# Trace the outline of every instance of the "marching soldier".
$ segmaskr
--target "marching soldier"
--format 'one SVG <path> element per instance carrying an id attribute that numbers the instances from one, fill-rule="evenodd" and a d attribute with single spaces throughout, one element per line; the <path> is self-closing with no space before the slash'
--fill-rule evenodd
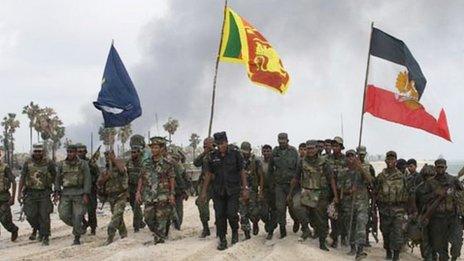
<path id="1" fill-rule="evenodd" d="M 133 213 L 133 228 L 135 233 L 139 232 L 139 230 L 145 227 L 145 223 L 143 221 L 143 214 L 142 210 L 141 205 L 137 203 L 136 199 L 136 195 L 138 183 L 141 174 L 142 168 L 142 152 L 145 146 L 144 137 L 137 134 L 132 136 L 130 140 L 131 152 L 131 158 L 126 161 L 126 166 L 129 178 L 129 202 L 131 206 Z"/>
<path id="2" fill-rule="evenodd" d="M 91 189 L 91 178 L 89 168 L 87 162 L 78 158 L 76 145 L 68 145 L 67 150 L 67 155 L 66 159 L 60 162 L 58 166 L 58 170 L 55 181 L 54 204 L 58 201 L 60 202 L 58 208 L 60 219 L 66 224 L 73 227 L 73 232 L 74 238 L 73 245 L 80 245 L 80 236 L 85 233 L 82 221 L 86 211 L 86 206 L 89 202 L 89 197 Z"/>
<path id="3" fill-rule="evenodd" d="M 4 228 L 11 233 L 11 241 L 16 241 L 18 234 L 18 227 L 13 223 L 11 210 L 10 206 L 14 205 L 16 192 L 16 182 L 11 170 L 8 165 L 2 162 L 2 150 L 0 147 L 0 221 Z M 10 192 L 10 188 L 12 188 L 11 195 Z"/>
<path id="4" fill-rule="evenodd" d="M 274 181 L 272 176 L 269 176 L 269 166 L 272 156 L 272 147 L 266 144 L 262 147 L 261 151 L 262 157 L 261 163 L 263 170 L 264 187 L 263 190 L 263 199 L 261 213 L 261 218 L 265 224 L 265 230 L 268 234 L 266 238 L 268 240 L 272 239 L 273 232 L 276 226 L 276 219 L 275 196 L 275 186 Z"/>
<path id="5" fill-rule="evenodd" d="M 52 188 L 56 174 L 55 164 L 45 156 L 43 144 L 38 144 L 33 146 L 33 152 L 32 157 L 25 162 L 22 171 L 19 186 L 20 199 L 19 201 L 24 203 L 24 212 L 28 221 L 33 229 L 33 232 L 29 238 L 31 240 L 35 240 L 37 231 L 39 231 L 39 238 L 44 246 L 49 245 L 50 225 L 50 215 L 53 211 L 53 205 L 50 197 L 52 193 Z"/>

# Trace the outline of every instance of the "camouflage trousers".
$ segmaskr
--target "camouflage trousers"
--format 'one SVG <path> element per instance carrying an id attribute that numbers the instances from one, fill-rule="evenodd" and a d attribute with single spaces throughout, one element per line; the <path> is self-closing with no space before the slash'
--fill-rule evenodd
<path id="1" fill-rule="evenodd" d="M 135 187 L 131 187 L 130 190 L 129 202 L 133 213 L 133 228 L 135 229 L 139 229 L 144 227 L 145 225 L 143 221 L 143 214 L 142 210 L 141 205 L 136 202 L 136 189 Z"/>
<path id="2" fill-rule="evenodd" d="M 127 236 L 127 230 L 124 221 L 124 212 L 126 204 L 127 198 L 127 193 L 122 193 L 124 194 L 121 194 L 116 197 L 110 197 L 106 200 L 109 202 L 112 214 L 110 222 L 108 225 L 107 232 L 108 232 L 108 236 L 113 237 L 115 236 L 116 232 L 117 231 L 118 231 L 120 236 L 123 237 Z"/>
<path id="3" fill-rule="evenodd" d="M 97 200 L 96 188 L 94 192 L 93 188 L 92 187 L 92 191 L 89 196 L 89 203 L 86 205 L 88 218 L 86 221 L 84 217 L 84 223 L 90 227 L 92 229 L 96 229 L 97 225 L 97 219 L 96 212 L 98 203 Z"/>
<path id="4" fill-rule="evenodd" d="M 70 195 L 64 195 L 60 198 L 60 202 L 58 208 L 59 216 L 62 221 L 69 226 L 74 227 L 72 232 L 74 236 L 79 236 L 85 233 L 82 220 L 86 212 L 86 206 L 84 205 L 82 195 L 68 196 Z"/>
<path id="5" fill-rule="evenodd" d="M 50 236 L 50 215 L 53 211 L 53 205 L 51 200 L 49 191 L 31 191 L 26 193 L 26 197 L 24 200 L 24 211 L 27 220 L 33 229 L 37 229 L 39 231 L 39 235 L 46 237 Z"/>
<path id="6" fill-rule="evenodd" d="M 150 230 L 150 231 L 154 233 L 155 237 L 161 238 L 163 239 L 167 237 L 166 233 L 168 224 L 171 216 L 172 207 L 168 201 L 162 201 L 164 202 L 150 203 L 145 203 L 144 214 L 144 219 Z"/>
<path id="7" fill-rule="evenodd" d="M 302 194 L 298 194 L 293 197 L 293 204 L 295 208 L 296 213 L 298 213 L 299 219 L 303 226 L 307 226 L 309 223 L 314 228 L 316 233 L 320 239 L 324 239 L 325 240 L 328 234 L 328 217 L 327 210 L 329 203 L 329 201 L 323 198 L 320 199 L 316 207 L 313 208 L 302 205 L 298 195 Z"/>
<path id="8" fill-rule="evenodd" d="M 301 204 L 301 191 L 297 191 L 292 198 L 292 208 L 297 220 L 302 224 L 309 224 L 312 228 L 316 228 L 315 219 L 313 218 L 309 218 L 309 216 L 307 213 L 307 208 Z"/>
<path id="9" fill-rule="evenodd" d="M 275 229 L 277 224 L 276 219 L 275 195 L 275 193 L 274 192 L 269 190 L 270 191 L 264 191 L 264 199 L 262 203 L 261 204 L 260 218 L 265 224 L 265 231 L 269 233 Z"/>
<path id="10" fill-rule="evenodd" d="M 438 260 L 449 260 L 448 251 L 449 245 L 450 243 L 450 253 L 451 257 L 456 258 L 460 256 L 461 249 L 463 241 L 463 236 L 462 225 L 460 217 L 456 214 L 452 213 L 445 213 L 432 216 L 428 225 L 428 234 L 431 245 L 432 251 L 432 257 L 434 258 L 438 257 Z"/>
<path id="11" fill-rule="evenodd" d="M 13 223 L 11 209 L 8 201 L 0 201 L 0 222 L 7 231 L 12 232 L 16 232 L 18 229 L 18 227 Z"/>
<path id="12" fill-rule="evenodd" d="M 212 198 L 212 186 L 209 186 L 209 187 L 206 200 L 203 204 L 199 201 L 199 197 L 198 196 L 195 202 L 196 206 L 197 205 L 199 212 L 200 219 L 202 223 L 207 223 L 210 219 L 210 210 L 209 205 L 210 201 Z M 200 196 L 202 191 L 203 182 L 200 182 L 198 188 Z"/>
<path id="13" fill-rule="evenodd" d="M 367 200 L 355 200 L 354 205 L 351 198 L 347 198 L 342 201 L 340 206 L 339 227 L 340 231 L 343 231 L 342 236 L 347 235 L 349 230 L 350 237 L 349 240 L 350 245 L 364 246 L 366 242 L 366 226 L 368 221 L 368 217 L 369 203 Z M 351 222 L 351 228 L 350 225 L 350 220 Z"/>
<path id="14" fill-rule="evenodd" d="M 404 244 L 405 240 L 404 238 L 405 210 L 403 207 L 397 206 L 382 206 L 379 208 L 380 220 L 380 228 L 384 242 L 383 247 L 387 250 L 401 250 Z"/>
<path id="15" fill-rule="evenodd" d="M 250 221 L 254 223 L 254 222 L 258 222 L 260 218 L 261 207 L 261 203 L 258 199 L 258 195 L 257 191 L 250 191 L 249 196 L 249 201 L 245 202 L 241 199 L 240 198 L 239 205 L 239 209 L 241 229 L 244 231 L 249 231 L 251 230 Z"/>

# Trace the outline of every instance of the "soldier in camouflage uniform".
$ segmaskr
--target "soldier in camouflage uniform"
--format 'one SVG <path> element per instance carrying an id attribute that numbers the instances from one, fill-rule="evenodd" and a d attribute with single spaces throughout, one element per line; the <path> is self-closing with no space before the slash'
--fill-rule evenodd
<path id="1" fill-rule="evenodd" d="M 261 163 L 263 170 L 263 178 L 264 182 L 263 193 L 263 200 L 261 208 L 261 218 L 265 224 L 265 231 L 268 233 L 267 238 L 268 240 L 272 239 L 274 229 L 276 228 L 276 219 L 275 196 L 275 186 L 274 181 L 272 176 L 269 176 L 269 166 L 272 156 L 272 147 L 266 144 L 262 147 L 261 151 L 262 157 Z"/>
<path id="2" fill-rule="evenodd" d="M 188 179 L 186 170 L 184 166 L 185 160 L 186 159 L 184 153 L 178 148 L 172 150 L 170 154 L 170 160 L 174 166 L 175 178 L 175 193 L 174 191 L 175 199 L 175 209 L 173 209 L 173 218 L 172 219 L 175 229 L 180 230 L 183 220 L 183 213 L 184 215 L 183 206 L 183 202 L 188 199 L 187 191 L 188 187 Z"/>
<path id="3" fill-rule="evenodd" d="M 140 229 L 145 227 L 145 223 L 143 221 L 143 214 L 142 210 L 141 205 L 136 202 L 136 196 L 138 181 L 140 177 L 142 168 L 142 150 L 144 149 L 145 145 L 144 137 L 137 134 L 132 136 L 130 140 L 131 152 L 131 159 L 126 161 L 126 166 L 129 178 L 129 202 L 131 206 L 133 213 L 133 228 L 135 233 L 139 231 Z"/>
<path id="4" fill-rule="evenodd" d="M 403 229 L 405 221 L 404 217 L 405 217 L 407 209 L 407 204 L 409 200 L 409 194 L 407 189 L 406 178 L 404 174 L 396 168 L 397 153 L 393 151 L 387 152 L 385 161 L 387 166 L 375 179 L 375 189 L 380 217 L 380 227 L 384 242 L 384 248 L 386 251 L 386 258 L 388 259 L 399 260 L 400 251 L 404 243 L 404 233 Z"/>
<path id="5" fill-rule="evenodd" d="M 96 159 L 91 160 L 86 156 L 87 152 L 87 148 L 86 145 L 79 143 L 76 144 L 77 149 L 77 153 L 80 159 L 86 161 L 88 164 L 91 177 L 91 188 L 89 196 L 89 203 L 86 205 L 88 217 L 86 221 L 85 214 L 83 218 L 84 229 L 90 226 L 91 230 L 91 235 L 96 235 L 97 219 L 96 211 L 97 209 L 97 185 L 96 183 L 101 171 L 95 161 Z"/>
<path id="6" fill-rule="evenodd" d="M 202 189 L 205 176 L 205 172 L 204 168 L 205 160 L 210 152 L 214 150 L 214 142 L 213 138 L 209 137 L 203 140 L 203 147 L 204 151 L 194 159 L 194 165 L 197 167 L 201 167 L 201 174 L 199 178 L 198 188 L 199 196 L 201 193 L 201 189 Z M 210 235 L 210 231 L 209 227 L 208 222 L 210 218 L 209 203 L 212 197 L 212 186 L 210 186 L 207 193 L 207 198 L 204 204 L 200 204 L 198 196 L 195 202 L 198 208 L 200 218 L 203 228 L 200 238 L 204 238 Z"/>
<path id="7" fill-rule="evenodd" d="M 27 219 L 33 229 L 33 232 L 29 238 L 34 241 L 36 237 L 36 231 L 39 231 L 39 238 L 44 246 L 49 245 L 50 225 L 50 215 L 53 211 L 53 205 L 50 196 L 52 193 L 52 188 L 56 174 L 56 168 L 52 161 L 45 157 L 43 145 L 39 144 L 33 146 L 33 154 L 31 159 L 26 160 L 22 169 L 19 187 L 20 200 L 24 205 L 23 209 Z"/>
<path id="8" fill-rule="evenodd" d="M 347 169 L 340 173 L 337 180 L 337 186 L 340 193 L 340 220 L 343 225 L 349 232 L 350 237 L 348 238 L 351 248 L 349 255 L 356 255 L 356 260 L 365 258 L 367 255 L 363 250 L 366 238 L 366 225 L 368 221 L 369 201 L 369 194 L 368 189 L 371 185 L 374 179 L 369 172 L 365 170 L 361 162 L 356 156 L 356 152 L 353 150 L 346 151 Z"/>
<path id="9" fill-rule="evenodd" d="M 73 227 L 73 232 L 74 238 L 73 245 L 80 245 L 80 236 L 85 233 L 82 221 L 86 211 L 86 206 L 89 202 L 89 197 L 91 190 L 91 177 L 88 165 L 86 161 L 82 160 L 77 157 L 77 149 L 76 145 L 69 144 L 67 148 L 67 158 L 58 164 L 58 170 L 55 181 L 55 186 L 54 203 L 60 201 L 58 208 L 60 219 L 66 224 Z"/>
<path id="10" fill-rule="evenodd" d="M 261 204 L 263 196 L 264 179 L 262 166 L 260 161 L 251 151 L 251 144 L 246 141 L 242 143 L 240 148 L 243 156 L 244 162 L 244 170 L 246 173 L 250 189 L 248 202 L 244 202 L 241 198 L 239 208 L 241 228 L 244 232 L 246 239 L 250 239 L 250 219 L 253 225 L 253 235 L 257 235 L 259 231 L 258 220 L 259 222 Z"/>
<path id="11" fill-rule="evenodd" d="M 290 192 L 290 183 L 295 174 L 298 161 L 298 153 L 296 149 L 288 144 L 288 136 L 285 132 L 278 135 L 278 141 L 279 145 L 273 149 L 272 158 L 269 167 L 269 175 L 272 176 L 275 182 L 275 191 L 276 199 L 275 201 L 277 213 L 277 222 L 280 227 L 280 238 L 284 238 L 287 234 L 286 229 L 286 220 L 287 198 Z"/>
<path id="12" fill-rule="evenodd" d="M 0 147 L 0 222 L 6 230 L 11 233 L 11 241 L 16 241 L 18 234 L 18 227 L 13 223 L 11 210 L 10 206 L 14 205 L 16 192 L 16 182 L 14 177 L 9 166 L 1 161 L 2 155 L 2 151 Z M 12 192 L 10 195 L 10 188 L 12 188 Z"/>
<path id="13" fill-rule="evenodd" d="M 368 213 L 369 217 L 368 222 L 366 226 L 366 236 L 365 247 L 370 247 L 369 236 L 371 229 L 375 228 L 379 225 L 372 222 L 378 222 L 377 215 L 377 210 L 375 206 L 375 201 L 373 189 L 373 183 L 368 187 L 369 197 L 369 208 Z M 367 151 L 366 147 L 361 145 L 356 150 L 359 159 L 361 163 L 364 170 L 371 175 L 373 181 L 375 178 L 375 170 L 373 166 L 366 160 Z M 375 233 L 377 232 L 372 232 Z"/>
<path id="14" fill-rule="evenodd" d="M 291 184 L 290 193 L 299 183 L 301 187 L 300 211 L 305 213 L 306 217 L 299 219 L 302 223 L 302 233 L 300 241 L 306 240 L 310 235 L 308 224 L 312 218 L 315 229 L 319 239 L 319 246 L 321 250 L 329 251 L 326 245 L 326 239 L 328 232 L 328 225 L 327 208 L 330 203 L 330 195 L 333 195 L 334 203 L 337 203 L 338 196 L 334 177 L 330 166 L 327 162 L 326 158 L 319 155 L 316 141 L 312 140 L 307 142 L 306 155 L 304 159 L 299 161 L 296 173 Z M 291 194 L 289 194 L 287 200 L 291 200 Z"/>
<path id="15" fill-rule="evenodd" d="M 110 150 L 105 152 L 106 170 L 100 174 L 97 184 L 104 198 L 110 205 L 111 212 L 112 214 L 110 222 L 107 229 L 108 237 L 105 243 L 107 245 L 111 244 L 114 240 L 114 238 L 117 230 L 121 238 L 122 239 L 127 237 L 127 230 L 124 221 L 124 212 L 127 200 L 129 196 L 128 189 L 128 176 L 126 168 L 123 161 L 115 157 L 114 151 Z"/>
<path id="16" fill-rule="evenodd" d="M 342 152 L 343 148 L 344 150 L 343 139 L 340 137 L 335 137 L 332 142 L 332 150 L 333 150 L 332 154 L 327 157 L 327 159 L 333 171 L 335 180 L 337 181 L 339 173 L 343 172 L 344 169 L 346 169 L 346 156 Z M 338 220 L 334 218 L 330 218 L 331 231 L 330 236 L 332 239 L 332 243 L 330 247 L 337 248 L 338 244 L 338 239 L 341 235 L 341 241 L 342 245 L 346 246 L 347 244 L 346 240 L 347 232 L 347 228 L 343 227 L 343 224 L 339 224 Z"/>
<path id="17" fill-rule="evenodd" d="M 323 156 L 329 157 L 332 153 L 332 141 L 333 143 L 332 139 L 326 139 L 324 142 L 324 151 Z"/>
<path id="18" fill-rule="evenodd" d="M 432 178 L 427 180 L 425 185 L 429 194 L 430 201 L 436 201 L 438 204 L 431 214 L 428 225 L 427 230 L 432 248 L 432 255 L 435 260 L 437 256 L 439 261 L 449 260 L 448 250 L 450 242 L 451 248 L 450 247 L 451 260 L 457 260 L 461 254 L 462 240 L 463 235 L 462 226 L 457 198 L 458 194 L 463 191 L 462 185 L 456 177 L 452 176 L 446 172 L 447 165 L 445 159 L 439 159 L 435 161 L 435 167 L 436 175 Z"/>
<path id="19" fill-rule="evenodd" d="M 175 180 L 174 165 L 162 155 L 166 149 L 166 140 L 161 137 L 154 137 L 150 139 L 150 145 L 152 157 L 143 161 L 142 173 L 139 180 L 136 198 L 139 203 L 144 203 L 144 216 L 145 222 L 148 226 L 154 237 L 154 244 L 164 243 L 167 236 L 166 232 L 168 223 L 171 217 L 172 207 L 175 203 L 174 193 L 175 187 Z"/>

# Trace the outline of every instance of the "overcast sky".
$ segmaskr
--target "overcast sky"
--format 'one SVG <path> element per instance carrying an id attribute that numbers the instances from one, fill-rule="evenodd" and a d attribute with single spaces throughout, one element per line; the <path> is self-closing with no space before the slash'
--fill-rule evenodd
<path id="1" fill-rule="evenodd" d="M 292 81 L 289 91 L 285 96 L 251 84 L 242 65 L 221 63 L 219 69 L 214 131 L 227 130 L 230 142 L 248 140 L 255 146 L 267 143 L 276 145 L 276 134 L 284 131 L 289 133 L 290 142 L 294 145 L 311 138 L 321 139 L 340 135 L 343 116 L 343 133 L 347 149 L 357 145 L 364 78 L 371 20 L 380 29 L 405 41 L 421 67 L 428 81 L 423 97 L 434 102 L 436 107 L 443 107 L 446 111 L 453 143 L 419 130 L 384 121 L 366 114 L 363 141 L 372 155 L 395 149 L 404 158 L 432 159 L 442 154 L 449 159 L 464 159 L 464 124 L 462 120 L 462 105 L 464 74 L 464 1 L 322 1 L 230 0 L 230 7 L 257 27 L 279 53 Z M 20 113 L 22 107 L 32 101 L 55 108 L 67 127 L 65 135 L 73 140 L 90 144 L 90 132 L 94 131 L 96 140 L 98 127 L 102 120 L 101 114 L 91 104 L 97 96 L 108 51 L 112 39 L 138 91 L 142 103 L 143 115 L 134 122 L 135 131 L 146 136 L 147 132 L 156 133 L 154 118 L 158 114 L 160 131 L 168 116 L 180 120 L 180 127 L 173 137 L 175 143 L 187 145 L 190 133 L 196 132 L 203 138 L 207 133 L 215 57 L 217 52 L 222 17 L 223 1 L 214 0 L 130 1 L 2 1 L 0 9 L 0 115 L 12 112 Z M 19 152 L 29 149 L 28 122 L 24 115 L 19 115 L 21 127 L 15 135 Z"/>

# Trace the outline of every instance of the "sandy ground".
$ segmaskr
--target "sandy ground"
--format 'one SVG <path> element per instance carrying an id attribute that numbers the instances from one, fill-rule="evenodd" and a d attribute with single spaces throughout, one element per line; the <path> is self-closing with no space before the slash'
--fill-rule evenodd
<path id="1" fill-rule="evenodd" d="M 196 207 L 192 197 L 185 204 L 185 213 L 184 222 L 181 232 L 172 229 L 168 241 L 164 244 L 156 245 L 146 244 L 151 242 L 152 238 L 151 234 L 147 228 L 134 235 L 132 227 L 132 214 L 128 205 L 126 209 L 125 220 L 130 235 L 122 240 L 117 237 L 114 243 L 108 246 L 103 246 L 106 236 L 106 225 L 110 217 L 108 207 L 98 213 L 99 226 L 96 236 L 84 235 L 80 246 L 71 246 L 73 238 L 71 234 L 72 229 L 59 220 L 56 211 L 52 214 L 52 233 L 50 245 L 46 247 L 37 242 L 28 241 L 28 236 L 31 231 L 27 221 L 22 222 L 14 221 L 20 228 L 18 241 L 13 243 L 9 241 L 10 234 L 2 228 L 0 239 L 0 260 L 56 260 L 60 259 L 77 260 L 196 260 L 321 260 L 349 260 L 354 258 L 346 255 L 348 248 L 341 248 L 327 252 L 318 250 L 318 240 L 309 240 L 303 243 L 298 242 L 298 235 L 291 232 L 284 240 L 278 239 L 278 232 L 273 240 L 267 241 L 262 222 L 259 235 L 247 241 L 242 241 L 222 252 L 216 250 L 217 238 L 211 237 L 204 239 L 198 239 L 201 228 Z M 366 260 L 382 260 L 384 255 L 381 244 L 375 244 L 372 248 L 367 249 L 369 256 Z M 402 260 L 419 260 L 416 248 L 415 254 L 407 253 L 402 253 Z M 15 204 L 13 212 L 15 221 L 18 217 L 19 206 Z M 291 223 L 289 219 L 287 231 L 291 231 Z M 213 236 L 215 234 L 212 221 L 210 221 Z M 241 241 L 244 234 L 240 234 Z"/>

